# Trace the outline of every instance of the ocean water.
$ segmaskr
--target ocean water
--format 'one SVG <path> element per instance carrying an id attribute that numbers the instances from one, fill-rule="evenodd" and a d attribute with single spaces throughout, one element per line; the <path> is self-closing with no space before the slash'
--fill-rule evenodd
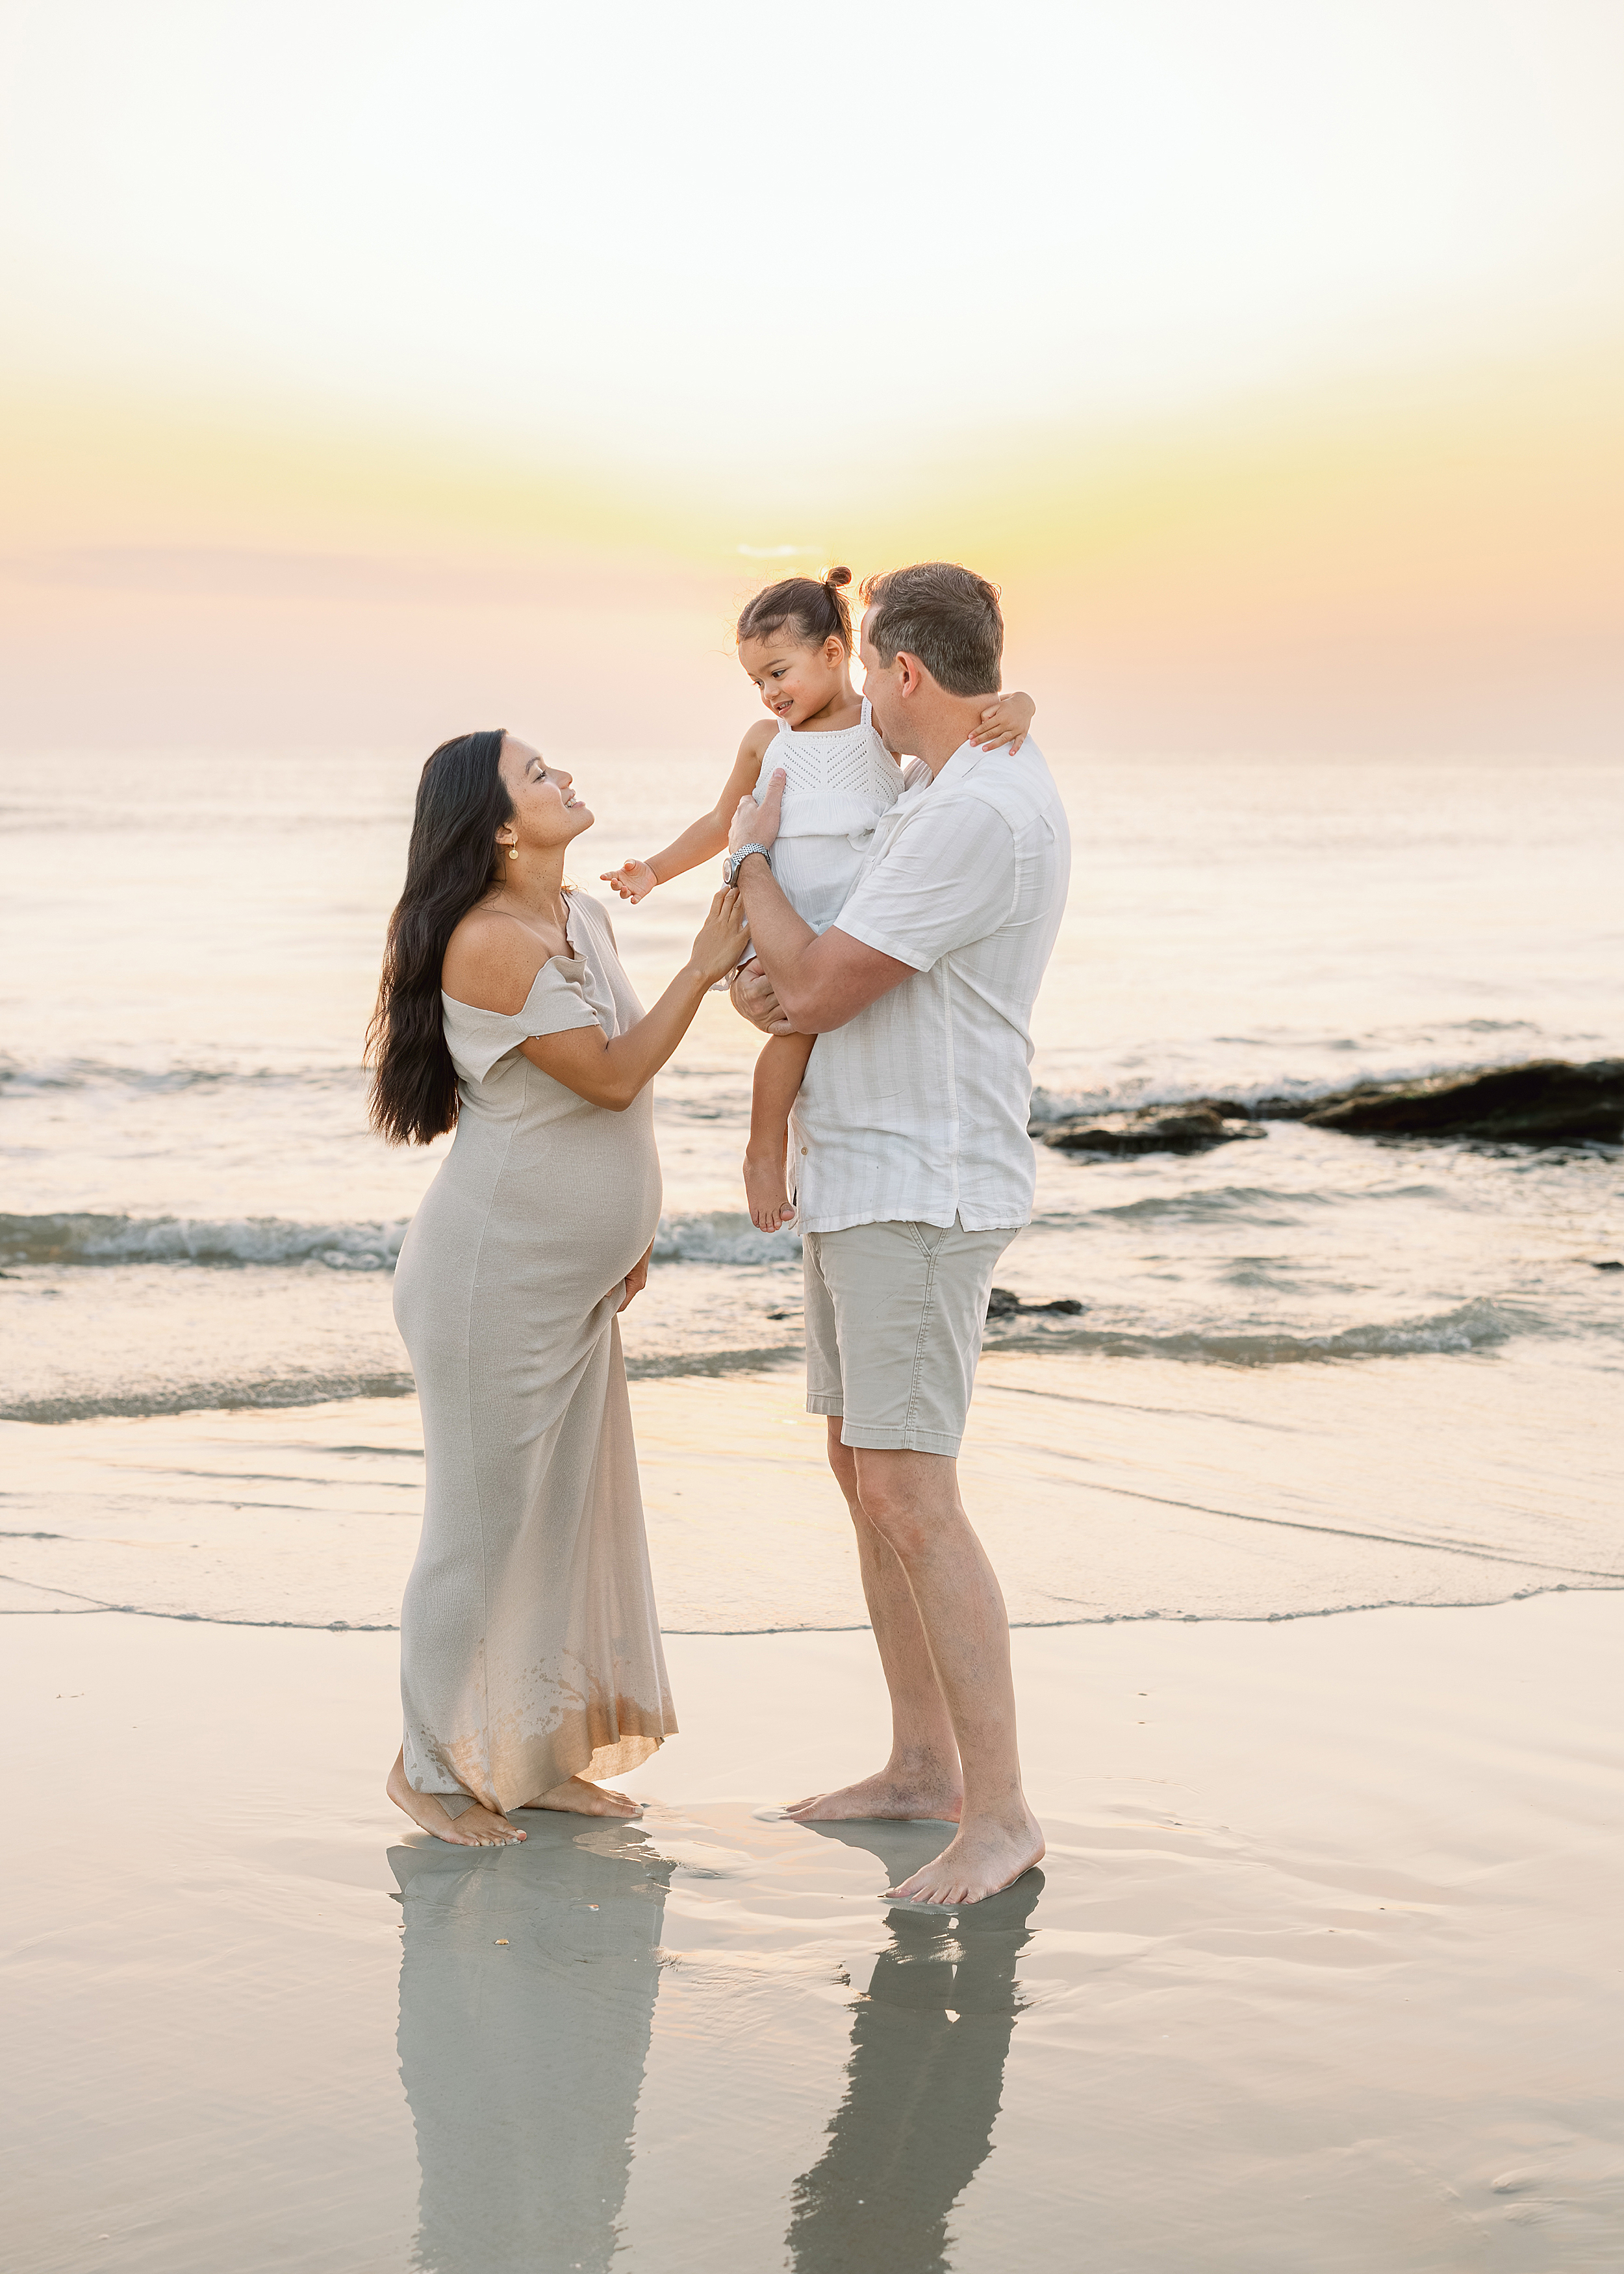
<path id="1" fill-rule="evenodd" d="M 6 1607 L 367 1626 L 392 1624 L 422 1494 L 415 1401 L 389 1308 L 393 1258 L 440 1153 L 392 1151 L 366 1131 L 360 1053 L 386 917 L 398 888 L 420 753 L 222 751 L 11 756 L 0 764 L 0 1275 L 1 1567 Z M 998 1276 L 1026 1299 L 1077 1299 L 1079 1315 L 1023 1316 L 991 1327 L 966 1475 L 1019 1620 L 1293 1615 L 1372 1601 L 1477 1601 L 1549 1586 L 1624 1585 L 1624 1512 L 1618 1487 L 1624 1261 L 1624 1166 L 1619 1150 L 1367 1141 L 1289 1124 L 1197 1157 L 1087 1163 L 1040 1149 L 1037 1210 Z M 1624 1052 L 1620 774 L 1603 764 L 1141 761 L 1058 757 L 1077 850 L 1071 902 L 1036 1018 L 1037 1116 L 1210 1094 L 1319 1093 L 1369 1075 Z M 667 1623 L 704 1630 L 852 1624 L 862 1612 L 812 1427 L 795 1422 L 801 1330 L 798 1244 L 750 1227 L 738 1179 L 755 1037 L 714 998 L 656 1089 L 666 1202 L 648 1291 L 622 1321 L 647 1465 L 651 1538 Z M 715 794 L 717 753 L 558 754 L 598 814 L 575 881 L 664 840 Z M 633 983 L 650 1000 L 680 958 L 713 880 L 695 875 L 615 915 Z"/>

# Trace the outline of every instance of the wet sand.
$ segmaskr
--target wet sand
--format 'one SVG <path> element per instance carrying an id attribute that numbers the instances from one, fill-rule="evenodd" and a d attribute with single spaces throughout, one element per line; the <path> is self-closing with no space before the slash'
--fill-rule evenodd
<path id="1" fill-rule="evenodd" d="M 1615 1701 L 1624 1596 L 1603 1592 L 1462 1609 L 1393 1609 L 1288 1623 L 1140 1623 L 1016 1636 L 1031 1784 L 1052 1841 L 1044 1870 L 992 1903 L 946 1917 L 883 1904 L 879 1891 L 937 1841 L 933 1827 L 858 1826 L 823 1835 L 774 1818 L 777 1799 L 871 1764 L 881 1699 L 866 1634 L 672 1638 L 682 1736 L 628 1784 L 650 1803 L 637 1826 L 532 1817 L 524 1849 L 467 1857 L 411 1834 L 380 1796 L 395 1737 L 394 1636 L 238 1630 L 115 1615 L 9 1617 L 4 1684 L 18 1760 L 8 1815 L 8 2256 L 38 2274 L 57 2270 L 361 2270 L 791 2269 L 797 2274 L 1093 2268 L 1121 2274 L 1414 2274 L 1616 2269 L 1624 2240 L 1616 1922 L 1624 1907 Z"/>
<path id="2" fill-rule="evenodd" d="M 1447 1606 L 1624 1580 L 1624 1549 L 1607 1376 L 1556 1361 L 1417 1355 L 1339 1365 L 1213 1368 L 1164 1360 L 984 1352 L 961 1465 L 965 1490 L 1018 1624 L 1167 1617 L 1232 1618 L 1407 1605 Z M 124 1609 L 253 1623 L 393 1628 L 421 1528 L 422 1426 L 415 1397 L 377 1397 L 318 1404 L 29 1423 L 0 1419 L 0 1465 L 8 1491 L 0 1610 Z M 823 1418 L 807 1414 L 799 1363 L 723 1379 L 634 1380 L 631 1391 L 658 1600 L 666 1631 L 718 1633 L 859 1626 L 866 1619 L 844 1507 L 829 1485 Z"/>

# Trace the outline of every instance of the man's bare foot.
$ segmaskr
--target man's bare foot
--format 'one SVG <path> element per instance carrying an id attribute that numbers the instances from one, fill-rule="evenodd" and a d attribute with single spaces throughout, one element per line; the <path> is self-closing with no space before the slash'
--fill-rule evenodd
<path id="1" fill-rule="evenodd" d="M 917 1820 L 959 1821 L 962 1804 L 962 1787 L 944 1776 L 928 1772 L 906 1775 L 889 1768 L 856 1783 L 826 1793 L 811 1796 L 789 1805 L 786 1814 L 803 1822 L 862 1820 Z"/>
<path id="2" fill-rule="evenodd" d="M 526 1834 L 502 1816 L 476 1803 L 455 1818 L 449 1814 L 435 1795 L 420 1793 L 410 1786 L 405 1774 L 402 1754 L 399 1754 L 387 1781 L 387 1796 L 418 1826 L 447 1844 L 476 1847 L 504 1845 L 524 1841 Z"/>
<path id="3" fill-rule="evenodd" d="M 1002 1891 L 1039 1862 L 1046 1851 L 1041 1827 L 1027 1811 L 1025 1825 L 1007 1826 L 981 1818 L 961 1830 L 941 1854 L 898 1886 L 885 1891 L 889 1897 L 957 1908 L 981 1901 Z"/>
<path id="4" fill-rule="evenodd" d="M 795 1211 L 789 1202 L 783 1154 L 776 1159 L 747 1150 L 743 1164 L 748 1208 L 753 1223 L 763 1231 L 775 1231 L 793 1218 Z"/>
<path id="5" fill-rule="evenodd" d="M 526 1808 L 564 1811 L 598 1817 L 629 1817 L 640 1813 L 642 1804 L 614 1790 L 599 1786 L 575 1775 L 535 1799 L 523 1803 Z"/>

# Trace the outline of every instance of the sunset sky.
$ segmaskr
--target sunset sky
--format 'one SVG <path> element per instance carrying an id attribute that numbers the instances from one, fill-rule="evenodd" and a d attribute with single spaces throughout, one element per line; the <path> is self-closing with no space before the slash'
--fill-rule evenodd
<path id="1" fill-rule="evenodd" d="M 274 11 L 222 0 L 9 0 L 0 6 L 0 328 L 5 335 L 3 738 L 12 747 L 430 742 L 470 723 L 500 721 L 579 747 L 731 742 L 748 708 L 729 639 L 738 600 L 780 568 L 965 557 L 1006 587 L 1011 681 L 1032 687 L 1056 748 L 1613 750 L 1623 729 L 1624 9 L 1602 0 L 1169 0 L 772 12 L 710 0 L 688 9 L 287 0 Z"/>

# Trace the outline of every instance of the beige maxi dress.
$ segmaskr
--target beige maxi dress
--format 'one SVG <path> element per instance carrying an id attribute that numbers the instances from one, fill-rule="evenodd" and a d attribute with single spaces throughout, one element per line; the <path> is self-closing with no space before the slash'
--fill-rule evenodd
<path id="1" fill-rule="evenodd" d="M 535 1067 L 518 1047 L 524 1039 L 598 1023 L 612 1038 L 643 1015 L 620 963 L 606 913 L 590 896 L 570 893 L 567 937 L 573 955 L 544 963 L 521 1013 L 499 1015 L 441 996 L 446 1036 L 459 1078 L 460 1111 L 454 1143 L 408 1231 L 397 1264 L 394 1311 L 417 1377 L 425 1434 L 426 1493 L 423 1536 L 402 1606 L 402 1675 L 406 1776 L 414 1788 L 507 1809 L 527 1804 L 570 1776 L 620 1774 L 644 1761 L 675 1728 L 652 1591 L 617 1313 L 626 1275 L 651 1243 L 662 1192 L 648 1086 L 623 1113 L 594 1106 Z"/>

